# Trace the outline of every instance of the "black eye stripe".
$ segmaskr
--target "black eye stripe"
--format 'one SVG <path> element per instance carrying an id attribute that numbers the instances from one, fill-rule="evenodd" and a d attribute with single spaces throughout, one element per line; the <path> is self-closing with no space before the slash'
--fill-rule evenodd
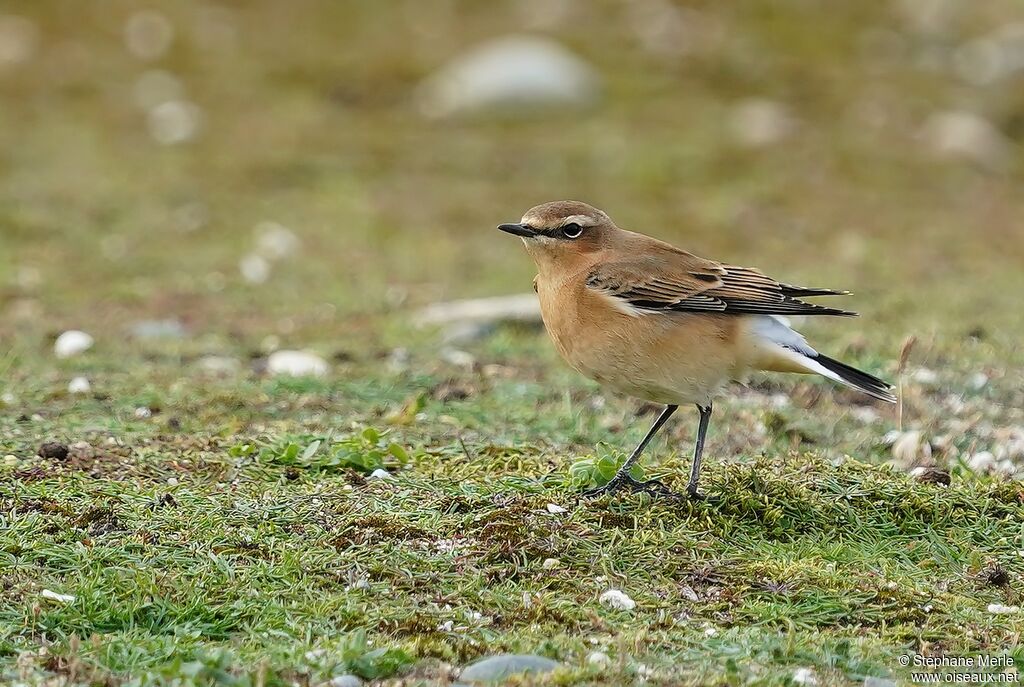
<path id="1" fill-rule="evenodd" d="M 585 229 L 577 223 L 573 223 L 560 227 L 545 229 L 536 228 L 532 229 L 539 235 L 545 236 L 549 238 L 560 239 L 572 239 L 579 238 Z M 565 232 L 568 228 L 570 231 L 569 235 Z M 575 227 L 575 232 L 571 229 Z"/>

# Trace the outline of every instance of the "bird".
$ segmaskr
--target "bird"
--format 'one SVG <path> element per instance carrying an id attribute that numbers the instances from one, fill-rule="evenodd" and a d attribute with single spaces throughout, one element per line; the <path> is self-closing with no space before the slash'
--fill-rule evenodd
<path id="1" fill-rule="evenodd" d="M 638 481 L 629 474 L 651 440 L 681 405 L 696 405 L 699 419 L 686 495 L 694 499 L 704 498 L 698 487 L 704 446 L 714 402 L 733 380 L 743 380 L 749 371 L 816 374 L 890 404 L 896 402 L 890 383 L 816 351 L 788 322 L 788 316 L 856 316 L 855 312 L 807 302 L 804 298 L 850 295 L 847 291 L 799 286 L 777 281 L 758 270 L 705 259 L 653 237 L 619 228 L 605 212 L 580 201 L 563 200 L 545 203 L 529 209 L 518 222 L 499 224 L 498 230 L 520 237 L 537 270 L 533 288 L 538 295 L 543 323 L 558 352 L 574 370 L 615 392 L 665 406 L 645 436 L 607 484 L 583 492 L 587 498 L 627 490 L 658 495 L 676 495 L 658 480 Z"/>

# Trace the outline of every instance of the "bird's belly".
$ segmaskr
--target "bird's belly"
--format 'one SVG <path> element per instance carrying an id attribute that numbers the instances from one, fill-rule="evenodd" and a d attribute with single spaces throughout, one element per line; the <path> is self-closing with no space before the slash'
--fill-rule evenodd
<path id="1" fill-rule="evenodd" d="M 677 317 L 658 315 L 635 317 L 624 314 L 621 320 L 615 319 L 598 324 L 579 322 L 570 327 L 548 327 L 558 351 L 574 369 L 613 391 L 658 403 L 707 405 L 729 381 L 735 371 L 736 361 L 732 348 L 718 327 L 706 327 L 707 320 L 689 320 L 685 315 Z"/>

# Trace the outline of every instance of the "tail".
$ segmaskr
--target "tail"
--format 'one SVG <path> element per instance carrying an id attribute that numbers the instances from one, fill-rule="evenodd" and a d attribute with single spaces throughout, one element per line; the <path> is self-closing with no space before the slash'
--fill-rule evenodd
<path id="1" fill-rule="evenodd" d="M 752 361 L 754 366 L 763 370 L 784 372 L 815 373 L 862 392 L 876 399 L 890 403 L 897 401 L 890 384 L 879 378 L 817 352 L 806 341 L 800 334 L 791 329 L 786 321 L 774 316 L 752 318 L 750 331 L 753 347 Z"/>
<path id="2" fill-rule="evenodd" d="M 892 392 L 892 385 L 879 378 L 844 363 L 819 353 L 813 360 L 835 375 L 842 383 L 865 393 L 877 399 L 890 403 L 897 403 L 896 397 Z"/>

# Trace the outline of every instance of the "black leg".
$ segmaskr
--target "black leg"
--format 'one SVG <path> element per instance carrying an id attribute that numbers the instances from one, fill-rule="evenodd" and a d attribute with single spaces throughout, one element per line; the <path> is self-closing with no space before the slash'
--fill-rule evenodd
<path id="1" fill-rule="evenodd" d="M 690 478 L 687 488 L 687 492 L 691 498 L 702 498 L 698 493 L 697 488 L 706 434 L 713 408 L 710 402 L 707 407 L 697 406 L 700 414 L 698 432 L 696 440 Z"/>
<path id="2" fill-rule="evenodd" d="M 651 428 L 627 460 L 619 469 L 611 480 L 604 486 L 585 491 L 583 495 L 587 497 L 591 497 L 606 493 L 611 493 L 623 487 L 628 487 L 636 491 L 645 491 L 664 494 L 671 493 L 655 479 L 648 482 L 639 482 L 628 475 L 631 469 L 653 437 L 678 408 L 678 405 L 668 405 L 659 416 Z"/>

